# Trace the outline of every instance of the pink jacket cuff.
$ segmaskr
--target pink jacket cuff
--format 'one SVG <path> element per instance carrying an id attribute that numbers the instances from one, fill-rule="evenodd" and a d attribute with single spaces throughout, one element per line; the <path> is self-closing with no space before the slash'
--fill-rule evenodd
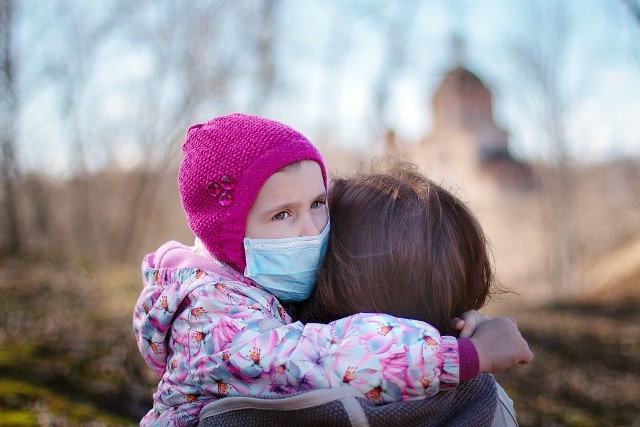
<path id="1" fill-rule="evenodd" d="M 467 338 L 457 338 L 458 345 L 459 357 L 459 381 L 462 382 L 476 377 L 480 372 L 480 367 L 479 358 L 475 346 L 471 340 Z"/>

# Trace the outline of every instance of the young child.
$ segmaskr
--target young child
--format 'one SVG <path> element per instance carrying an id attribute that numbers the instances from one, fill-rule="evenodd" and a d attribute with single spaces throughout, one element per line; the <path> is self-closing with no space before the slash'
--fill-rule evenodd
<path id="1" fill-rule="evenodd" d="M 477 359 L 476 346 L 483 358 L 487 351 L 480 348 L 514 335 L 496 329 L 475 342 L 440 335 L 435 328 L 423 322 L 397 318 L 383 314 L 350 316 L 327 325 L 294 323 L 279 302 L 301 301 L 311 295 L 318 267 L 325 251 L 330 227 L 326 205 L 326 172 L 320 153 L 303 135 L 283 124 L 255 116 L 232 114 L 190 127 L 183 145 L 184 156 L 178 179 L 182 204 L 197 242 L 193 248 L 171 241 L 143 259 L 142 269 L 145 286 L 135 306 L 133 322 L 138 346 L 146 362 L 161 379 L 154 397 L 154 408 L 142 419 L 141 425 L 189 425 L 197 423 L 198 414 L 205 404 L 223 396 L 281 397 L 311 389 L 336 387 L 351 384 L 362 375 L 385 382 L 385 360 L 401 359 L 412 368 L 401 385 L 389 383 L 384 395 L 376 397 L 385 401 L 400 400 L 418 395 L 429 396 L 478 374 L 478 363 L 484 365 L 511 358 L 523 359 L 521 350 L 506 346 L 500 354 L 490 354 L 490 360 Z"/>

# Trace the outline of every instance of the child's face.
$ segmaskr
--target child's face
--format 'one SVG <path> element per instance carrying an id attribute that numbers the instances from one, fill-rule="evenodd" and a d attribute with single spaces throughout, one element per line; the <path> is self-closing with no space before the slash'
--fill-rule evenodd
<path id="1" fill-rule="evenodd" d="M 284 168 L 271 176 L 262 187 L 248 214 L 245 232 L 245 237 L 257 239 L 269 239 L 311 236 L 321 234 L 328 221 L 328 211 L 326 205 L 326 192 L 320 166 L 314 161 L 302 161 Z"/>

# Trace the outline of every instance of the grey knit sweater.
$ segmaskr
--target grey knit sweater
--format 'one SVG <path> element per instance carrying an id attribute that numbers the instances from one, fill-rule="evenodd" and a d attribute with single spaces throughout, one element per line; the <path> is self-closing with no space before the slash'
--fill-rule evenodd
<path id="1" fill-rule="evenodd" d="M 312 391 L 281 399 L 262 399 L 251 397 L 233 397 L 221 399 L 204 407 L 200 415 L 200 427 L 275 426 L 309 427 L 318 426 L 368 426 L 372 427 L 395 426 L 401 427 L 420 426 L 490 426 L 494 417 L 498 400 L 495 381 L 491 375 L 482 374 L 472 380 L 461 383 L 457 388 L 441 392 L 432 398 L 383 404 L 375 404 L 368 401 L 355 389 L 347 386 L 333 389 Z"/>

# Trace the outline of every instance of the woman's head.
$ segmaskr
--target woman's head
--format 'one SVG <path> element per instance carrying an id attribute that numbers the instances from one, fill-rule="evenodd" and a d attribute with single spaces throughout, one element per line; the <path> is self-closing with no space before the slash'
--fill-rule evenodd
<path id="1" fill-rule="evenodd" d="M 424 176 L 411 164 L 394 162 L 379 172 L 361 173 L 351 178 L 334 180 L 329 193 L 329 205 L 332 224 L 327 254 L 320 268 L 317 285 L 310 299 L 298 308 L 301 320 L 324 322 L 337 319 L 357 312 L 383 312 L 401 317 L 425 320 L 444 332 L 448 330 L 452 318 L 472 309 L 478 309 L 486 303 L 493 280 L 493 272 L 487 240 L 478 222 L 462 201 Z"/>
<path id="2" fill-rule="evenodd" d="M 178 179 L 181 200 L 191 229 L 212 255 L 242 272 L 246 264 L 243 245 L 249 212 L 265 182 L 279 171 L 291 164 L 304 161 L 313 161 L 314 175 L 321 187 L 326 188 L 326 173 L 322 156 L 306 137 L 290 127 L 278 122 L 264 118 L 245 114 L 230 114 L 190 127 L 182 147 L 184 158 L 181 164 Z M 322 193 L 315 185 L 313 189 L 316 193 Z"/>

